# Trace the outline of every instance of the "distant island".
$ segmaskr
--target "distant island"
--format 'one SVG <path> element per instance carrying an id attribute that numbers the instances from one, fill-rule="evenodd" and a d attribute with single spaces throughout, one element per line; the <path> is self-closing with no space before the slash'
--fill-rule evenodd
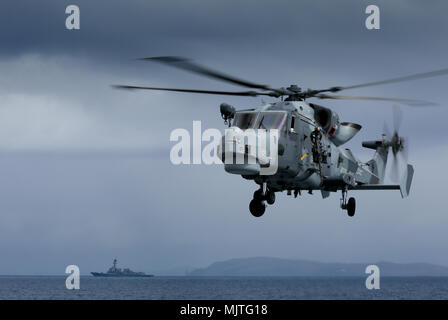
<path id="1" fill-rule="evenodd" d="M 189 273 L 190 276 L 307 276 L 314 277 L 327 276 L 335 277 L 342 276 L 358 276 L 365 277 L 365 267 L 373 263 L 380 268 L 381 276 L 400 276 L 404 277 L 423 276 L 439 276 L 443 277 L 448 276 L 448 267 L 424 263 L 408 263 L 404 264 L 388 262 L 364 263 L 327 263 L 304 260 L 297 260 L 266 257 L 254 257 L 248 258 L 232 259 L 220 262 L 216 262 L 205 268 L 196 269 Z"/>

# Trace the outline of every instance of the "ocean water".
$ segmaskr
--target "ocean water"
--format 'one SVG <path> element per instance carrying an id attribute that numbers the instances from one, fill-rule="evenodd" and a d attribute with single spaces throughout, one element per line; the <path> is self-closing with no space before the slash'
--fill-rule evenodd
<path id="1" fill-rule="evenodd" d="M 389 277 L 381 277 L 379 290 L 368 290 L 365 286 L 365 278 L 316 278 L 294 277 L 165 277 L 143 278 L 96 278 L 89 276 L 81 276 L 79 290 L 67 290 L 65 286 L 65 276 L 0 276 L 0 299 L 235 299 L 239 300 L 256 299 L 285 299 L 289 300 L 302 299 L 448 299 L 448 278 L 430 277 L 401 278 Z"/>

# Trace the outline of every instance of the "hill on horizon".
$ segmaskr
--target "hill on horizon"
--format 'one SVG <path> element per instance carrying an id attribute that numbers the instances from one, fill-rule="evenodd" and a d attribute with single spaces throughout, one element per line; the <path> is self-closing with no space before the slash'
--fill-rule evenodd
<path id="1" fill-rule="evenodd" d="M 366 276 L 365 270 L 367 266 L 373 264 L 379 267 L 381 276 L 401 276 L 405 277 L 414 276 L 448 276 L 448 267 L 425 263 L 396 263 L 383 261 L 375 263 L 327 263 L 314 261 L 289 259 L 266 257 L 254 257 L 250 258 L 237 258 L 213 263 L 207 267 L 196 269 L 189 273 L 190 276 L 358 276 L 362 277 Z"/>

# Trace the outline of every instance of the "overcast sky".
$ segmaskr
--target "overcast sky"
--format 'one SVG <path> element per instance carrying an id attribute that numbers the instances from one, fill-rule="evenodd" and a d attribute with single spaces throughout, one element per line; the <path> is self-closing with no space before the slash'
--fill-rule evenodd
<path id="1" fill-rule="evenodd" d="M 411 140 L 410 160 L 416 171 L 410 197 L 402 200 L 398 191 L 351 192 L 357 199 L 357 214 L 351 219 L 339 207 L 339 193 L 323 201 L 319 193 L 295 198 L 280 194 L 261 219 L 250 216 L 247 206 L 257 185 L 236 175 L 226 174 L 221 166 L 173 166 L 169 159 L 171 130 L 178 128 L 192 129 L 192 120 L 202 120 L 203 128 L 224 128 L 219 112 L 219 103 L 226 102 L 242 108 L 258 106 L 262 99 L 153 92 L 130 92 L 111 89 L 110 84 L 129 84 L 226 90 L 238 88 L 150 62 L 135 61 L 139 57 L 163 55 L 187 56 L 205 65 L 245 78 L 277 87 L 293 84 L 314 88 L 361 83 L 415 73 L 447 68 L 448 3 L 444 1 L 291 1 L 173 1 L 106 1 L 2 0 L 0 17 L 0 274 L 63 274 L 67 265 L 76 263 L 84 274 L 107 269 L 115 256 L 123 266 L 147 272 L 164 273 L 182 272 L 189 268 L 205 266 L 215 261 L 238 257 L 267 256 L 346 262 L 426 262 L 448 265 L 446 192 L 447 134 L 447 77 L 353 90 L 346 94 L 422 99 L 436 102 L 440 106 L 427 108 L 402 107 L 405 118 L 400 132 Z M 385 120 L 392 124 L 391 103 L 318 101 L 339 113 L 341 120 L 360 123 L 364 129 L 347 145 L 365 161 L 372 153 L 361 148 L 361 140 L 379 138 Z M 370 4 L 377 4 L 381 11 L 381 30 L 366 30 L 364 9 Z M 81 12 L 81 30 L 65 29 L 65 7 L 77 3 Z"/>

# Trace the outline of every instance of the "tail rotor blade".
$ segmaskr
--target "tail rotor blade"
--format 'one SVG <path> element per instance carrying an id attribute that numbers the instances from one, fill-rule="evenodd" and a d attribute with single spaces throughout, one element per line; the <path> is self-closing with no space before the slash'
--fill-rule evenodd
<path id="1" fill-rule="evenodd" d="M 398 160 L 397 156 L 393 155 L 392 167 L 391 168 L 390 177 L 393 183 L 398 183 L 399 179 L 399 175 Z"/>
<path id="2" fill-rule="evenodd" d="M 403 115 L 401 110 L 399 106 L 395 105 L 393 107 L 393 114 L 394 132 L 398 133 L 400 129 L 402 121 Z"/>
<path id="3" fill-rule="evenodd" d="M 386 139 L 390 139 L 391 137 L 390 131 L 389 129 L 386 121 L 384 121 L 383 128 L 383 134 L 385 135 Z"/>
<path id="4" fill-rule="evenodd" d="M 409 148 L 409 139 L 407 136 L 406 138 L 402 138 L 403 147 L 402 150 L 402 155 L 406 165 L 408 164 Z"/>

